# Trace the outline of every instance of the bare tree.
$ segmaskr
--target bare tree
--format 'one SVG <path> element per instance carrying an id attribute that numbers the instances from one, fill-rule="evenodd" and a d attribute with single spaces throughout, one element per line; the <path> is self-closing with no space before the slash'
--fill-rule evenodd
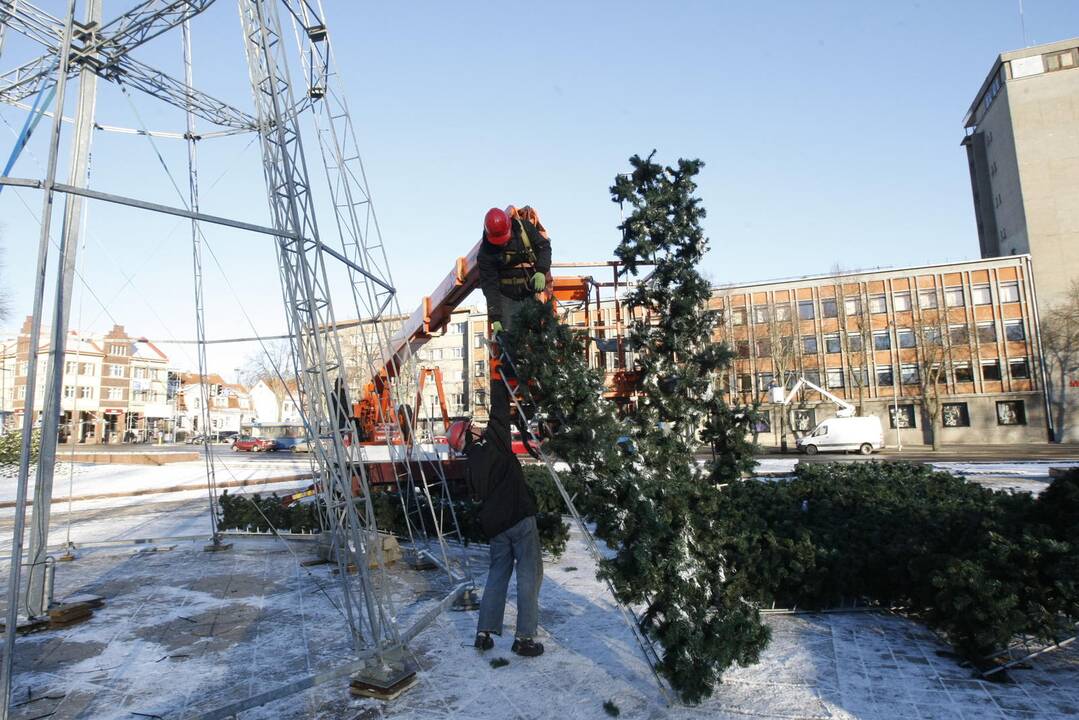
<path id="1" fill-rule="evenodd" d="M 242 382 L 250 387 L 261 380 L 275 393 L 279 405 L 288 395 L 288 391 L 282 379 L 287 380 L 294 376 L 291 346 L 287 340 L 265 341 L 258 351 L 248 356 L 241 373 Z"/>
<path id="2" fill-rule="evenodd" d="M 860 277 L 851 277 L 848 282 L 858 284 L 858 291 L 847 293 L 843 281 L 837 284 L 837 305 L 840 322 L 840 338 L 847 374 L 857 392 L 857 415 L 864 415 L 865 392 L 868 381 L 867 351 L 872 348 L 872 335 L 871 324 L 865 295 L 862 291 L 862 282 Z M 838 265 L 832 268 L 838 275 Z M 850 330 L 853 323 L 854 329 Z"/>
<path id="3" fill-rule="evenodd" d="M 942 397 L 941 387 L 947 385 L 947 372 L 952 365 L 956 338 L 945 337 L 942 327 L 939 313 L 935 310 L 923 313 L 921 317 L 915 317 L 913 330 L 915 337 L 917 362 L 916 366 L 917 382 L 924 413 L 930 433 L 930 441 L 933 451 L 940 450 Z M 898 386 L 902 387 L 905 381 L 901 364 Z M 897 426 L 901 419 L 895 418 Z"/>
<path id="4" fill-rule="evenodd" d="M 1046 314 L 1041 326 L 1041 338 L 1047 366 L 1048 389 L 1054 420 L 1054 441 L 1059 443 L 1064 441 L 1067 420 L 1069 376 L 1079 370 L 1079 281 L 1073 281 L 1063 299 L 1052 306 Z"/>
<path id="5" fill-rule="evenodd" d="M 771 309 L 772 316 L 768 325 L 768 342 L 772 364 L 774 381 L 778 387 L 787 389 L 799 371 L 796 332 L 796 326 L 794 321 L 795 305 L 791 300 L 785 303 L 776 303 Z M 781 447 L 785 450 L 787 446 L 787 427 L 794 427 L 788 416 L 794 410 L 790 404 L 779 409 L 779 428 L 776 434 L 780 441 Z"/>

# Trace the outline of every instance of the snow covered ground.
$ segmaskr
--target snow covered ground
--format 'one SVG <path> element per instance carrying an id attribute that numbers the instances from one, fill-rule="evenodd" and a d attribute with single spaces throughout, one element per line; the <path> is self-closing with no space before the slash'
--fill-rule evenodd
<path id="1" fill-rule="evenodd" d="M 334 681 L 239 714 L 237 720 L 489 718 L 606 718 L 603 702 L 614 701 L 624 718 L 979 719 L 998 718 L 1062 720 L 1079 717 L 1079 650 L 1071 647 L 1039 658 L 1011 673 L 1011 684 L 994 684 L 974 678 L 971 670 L 960 666 L 930 631 L 902 618 L 876 613 L 770 616 L 774 639 L 757 666 L 730 671 L 712 698 L 698 707 L 668 706 L 605 589 L 594 577 L 594 567 L 575 529 L 565 556 L 546 565 L 541 600 L 541 638 L 548 650 L 541 658 L 523 659 L 508 652 L 515 615 L 512 604 L 507 613 L 507 634 L 484 656 L 470 647 L 477 613 L 445 612 L 410 645 L 421 668 L 418 685 L 390 703 L 350 698 L 344 681 Z M 135 553 L 133 548 L 92 550 L 57 573 L 58 594 L 92 591 L 107 597 L 107 604 L 87 623 L 18 639 L 14 718 L 90 718 L 112 720 L 151 717 L 181 720 L 348 661 L 349 647 L 335 592 L 337 580 L 329 566 L 301 567 L 299 561 L 313 556 L 309 543 L 238 539 L 231 552 L 202 554 L 200 544 L 179 543 L 169 552 Z M 405 627 L 447 593 L 449 585 L 444 573 L 396 567 L 385 580 Z M 184 513 L 205 514 L 196 501 L 175 506 L 170 514 L 182 528 Z M 483 570 L 483 548 L 470 550 L 474 565 Z M 509 660 L 506 666 L 492 667 L 493 657 Z"/>

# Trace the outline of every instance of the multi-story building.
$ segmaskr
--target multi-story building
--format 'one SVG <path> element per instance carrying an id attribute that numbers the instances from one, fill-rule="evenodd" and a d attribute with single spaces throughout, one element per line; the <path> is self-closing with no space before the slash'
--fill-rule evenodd
<path id="1" fill-rule="evenodd" d="M 60 438 L 62 442 L 99 443 L 145 440 L 166 429 L 172 415 L 167 391 L 168 357 L 149 340 L 129 336 L 121 325 L 115 325 L 104 337 L 91 337 L 72 330 L 66 343 L 62 377 Z M 14 345 L 13 392 L 9 424 L 20 422 L 26 400 L 30 322 L 28 316 Z M 35 412 L 40 413 L 43 407 L 48 345 L 44 343 L 39 351 L 38 386 L 35 396 Z"/>
<path id="2" fill-rule="evenodd" d="M 252 423 L 277 423 L 299 425 L 303 423 L 299 405 L 300 400 L 295 379 L 284 382 L 276 378 L 258 380 L 249 391 L 250 408 L 252 412 L 249 419 Z"/>
<path id="3" fill-rule="evenodd" d="M 206 375 L 205 380 L 197 373 L 182 373 L 176 400 L 175 428 L 178 439 L 184 439 L 189 435 L 203 433 L 215 434 L 224 432 L 237 433 L 254 421 L 255 413 L 249 392 L 243 385 L 227 383 L 220 375 L 212 373 Z M 209 428 L 204 427 L 202 402 L 205 397 L 209 410 Z"/>
<path id="4" fill-rule="evenodd" d="M 836 412 L 836 405 L 816 391 L 802 391 L 790 407 L 773 404 L 769 389 L 779 385 L 790 389 L 801 376 L 857 407 L 861 414 L 880 416 L 888 443 L 922 444 L 931 440 L 926 396 L 941 395 L 941 443 L 1046 442 L 1047 417 L 1030 255 L 1012 257 L 724 286 L 715 290 L 712 302 L 723 318 L 715 339 L 728 343 L 736 355 L 723 387 L 734 403 L 760 404 L 759 443 L 780 445 L 780 426 L 802 433 Z"/>
<path id="5" fill-rule="evenodd" d="M 982 258 L 1030 253 L 1032 259 L 1036 291 L 1044 313 L 1079 276 L 1079 102 L 1079 37 L 1001 54 L 980 88 L 963 122 L 967 132 L 963 142 L 967 152 Z"/>

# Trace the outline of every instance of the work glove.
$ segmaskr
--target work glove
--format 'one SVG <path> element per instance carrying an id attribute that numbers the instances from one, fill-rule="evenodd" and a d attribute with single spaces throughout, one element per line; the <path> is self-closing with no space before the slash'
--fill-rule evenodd
<path id="1" fill-rule="evenodd" d="M 503 329 L 502 323 L 499 321 L 494 321 L 492 324 L 492 330 L 494 334 L 502 333 Z"/>
<path id="2" fill-rule="evenodd" d="M 545 275 L 542 273 L 537 272 L 532 276 L 531 283 L 534 291 L 539 292 L 544 290 L 546 282 Z"/>

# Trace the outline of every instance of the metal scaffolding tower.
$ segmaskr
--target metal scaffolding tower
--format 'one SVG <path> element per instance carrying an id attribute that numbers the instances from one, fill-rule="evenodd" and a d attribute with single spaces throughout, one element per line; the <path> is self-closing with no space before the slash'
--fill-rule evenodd
<path id="1" fill-rule="evenodd" d="M 354 691 L 390 697 L 410 685 L 416 675 L 404 643 L 417 629 L 400 631 L 384 588 L 371 574 L 384 572 L 373 504 L 364 466 L 347 446 L 348 381 L 332 303 L 328 265 L 339 261 L 347 271 L 357 316 L 372 321 L 380 340 L 366 351 L 369 370 L 384 362 L 393 327 L 382 321 L 388 312 L 400 313 L 347 106 L 340 88 L 321 4 L 303 0 L 237 0 L 254 110 L 250 113 L 193 87 L 190 21 L 212 5 L 214 0 L 144 0 L 107 23 L 102 23 L 102 0 L 82 0 L 83 21 L 75 21 L 79 0 L 69 0 L 67 16 L 59 19 L 23 0 L 0 0 L 0 53 L 10 31 L 44 48 L 43 54 L 0 75 L 0 101 L 22 107 L 28 98 L 54 96 L 47 171 L 42 179 L 0 176 L 0 184 L 40 189 L 43 195 L 16 510 L 0 700 L 0 719 L 8 716 L 15 631 L 21 608 L 30 618 L 47 612 L 44 572 L 68 323 L 83 202 L 88 198 L 190 219 L 200 373 L 206 374 L 201 255 L 202 225 L 222 225 L 274 237 L 302 417 L 312 441 L 324 528 L 338 572 L 348 629 L 356 656 L 369 659 L 352 681 Z M 98 79 L 147 95 L 185 112 L 183 133 L 126 132 L 184 139 L 187 145 L 189 186 L 179 208 L 88 188 L 88 167 Z M 259 225 L 200 212 L 197 173 L 197 141 L 246 132 L 258 133 L 271 225 Z M 23 527 L 31 470 L 30 440 L 35 424 L 35 394 L 55 194 L 64 196 L 41 424 L 42 445 L 36 469 L 25 603 L 20 602 Z M 341 251 L 321 240 L 300 118 L 310 117 L 321 155 Z M 182 33 L 184 79 L 176 79 L 133 58 L 131 51 L 176 28 Z M 283 41 L 279 4 L 293 17 L 307 84 L 299 93 L 290 79 L 289 60 Z M 430 482 L 412 478 L 413 443 L 394 461 L 414 500 L 421 488 L 430 503 Z M 455 599 L 473 585 L 466 559 L 464 578 L 451 569 L 440 521 L 435 529 Z M 395 397 L 408 399 L 413 366 L 408 356 L 393 359 Z M 74 122 L 67 183 L 56 182 L 64 122 Z M 213 455 L 207 443 L 205 454 L 214 544 L 218 543 Z M 64 117 L 67 83 L 78 81 L 78 98 L 72 121 Z M 214 128 L 196 133 L 196 118 Z"/>

